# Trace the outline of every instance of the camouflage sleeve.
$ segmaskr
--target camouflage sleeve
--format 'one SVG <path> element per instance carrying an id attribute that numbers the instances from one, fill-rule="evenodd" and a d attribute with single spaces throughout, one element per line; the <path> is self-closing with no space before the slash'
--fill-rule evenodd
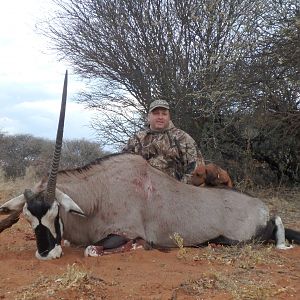
<path id="1" fill-rule="evenodd" d="M 128 142 L 127 143 L 123 149 L 122 148 L 122 152 L 133 153 L 139 153 L 138 151 L 139 147 L 138 146 L 139 142 L 137 137 L 135 134 L 133 137 L 129 138 Z"/>
<path id="2" fill-rule="evenodd" d="M 181 130 L 181 134 L 177 137 L 179 144 L 180 149 L 182 153 L 183 162 L 184 168 L 184 175 L 182 181 L 189 183 L 189 180 L 191 176 L 191 174 L 198 165 L 204 163 L 204 160 L 200 150 L 198 148 L 196 143 L 192 137 L 186 133 L 182 131 Z"/>
<path id="3" fill-rule="evenodd" d="M 134 134 L 131 138 L 130 137 L 126 145 L 122 150 L 122 152 L 134 153 L 142 155 L 142 149 L 143 148 L 141 142 L 141 138 L 139 137 L 139 133 L 136 133 L 138 134 Z M 141 132 L 140 136 L 142 134 Z"/>

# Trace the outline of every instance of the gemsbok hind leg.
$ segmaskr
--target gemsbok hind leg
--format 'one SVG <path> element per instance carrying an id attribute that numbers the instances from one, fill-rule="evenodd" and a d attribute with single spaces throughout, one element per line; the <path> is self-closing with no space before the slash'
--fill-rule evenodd
<path id="1" fill-rule="evenodd" d="M 274 219 L 275 225 L 275 236 L 276 248 L 278 249 L 285 250 L 293 248 L 293 245 L 287 246 L 285 241 L 286 237 L 285 231 L 281 218 L 278 216 L 277 215 Z"/>

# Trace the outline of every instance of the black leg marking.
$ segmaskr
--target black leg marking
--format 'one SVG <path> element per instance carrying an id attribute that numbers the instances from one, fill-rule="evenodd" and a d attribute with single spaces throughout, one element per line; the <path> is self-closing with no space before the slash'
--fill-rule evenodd
<path id="1" fill-rule="evenodd" d="M 262 242 L 266 242 L 270 240 L 276 240 L 276 235 L 277 227 L 275 223 L 275 218 L 273 218 L 268 221 L 266 226 L 261 228 L 258 231 L 257 229 L 257 233 L 255 236 L 254 240 L 257 241 Z"/>
<path id="2" fill-rule="evenodd" d="M 112 249 L 117 248 L 125 244 L 129 241 L 129 239 L 123 236 L 118 235 L 114 234 L 110 234 L 110 235 L 94 244 L 97 246 L 102 246 L 103 248 L 103 250 L 108 249 Z"/>

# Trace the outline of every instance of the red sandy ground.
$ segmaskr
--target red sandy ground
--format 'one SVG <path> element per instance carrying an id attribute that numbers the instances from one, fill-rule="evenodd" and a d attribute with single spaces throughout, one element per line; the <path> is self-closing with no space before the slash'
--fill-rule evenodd
<path id="1" fill-rule="evenodd" d="M 130 252 L 95 258 L 84 258 L 82 249 L 64 247 L 64 256 L 60 259 L 49 261 L 40 261 L 35 258 L 35 241 L 29 225 L 22 217 L 18 224 L 0 234 L 0 299 L 170 299 L 292 299 L 300 299 L 300 246 L 287 251 L 281 251 L 269 246 L 259 246 L 260 249 L 252 251 L 241 259 L 229 253 L 241 250 L 209 247 L 198 249 L 188 249 L 186 254 L 175 249 L 167 253 L 156 250 L 138 250 Z M 80 278 L 76 278 L 76 274 L 87 274 Z M 71 273 L 73 269 L 73 278 Z"/>
<path id="2" fill-rule="evenodd" d="M 169 252 L 139 250 L 94 258 L 87 258 L 83 256 L 83 249 L 63 247 L 64 254 L 62 258 L 51 261 L 40 261 L 35 258 L 35 252 L 36 248 L 34 236 L 28 223 L 21 217 L 20 221 L 12 227 L 0 233 L 0 299 L 146 299 L 152 300 L 165 299 L 175 300 L 180 299 L 300 299 L 300 246 L 295 246 L 292 250 L 282 251 L 275 249 L 273 245 L 250 245 L 242 247 L 208 247 L 196 249 L 174 249 Z M 274 198 L 265 199 L 272 213 L 278 213 L 288 227 L 300 230 L 300 192 L 288 191 L 283 199 Z M 0 195 L 0 202 L 6 201 Z M 0 215 L 0 220 L 6 217 Z"/>

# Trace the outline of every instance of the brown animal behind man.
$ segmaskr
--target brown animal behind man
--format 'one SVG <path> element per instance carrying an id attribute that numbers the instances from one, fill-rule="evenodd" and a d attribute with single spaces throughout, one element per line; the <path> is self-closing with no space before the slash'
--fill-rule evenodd
<path id="1" fill-rule="evenodd" d="M 193 185 L 198 186 L 222 186 L 230 188 L 234 187 L 231 179 L 228 173 L 220 167 L 212 163 L 209 164 L 205 165 L 204 164 L 200 165 L 194 170 L 191 181 Z"/>

